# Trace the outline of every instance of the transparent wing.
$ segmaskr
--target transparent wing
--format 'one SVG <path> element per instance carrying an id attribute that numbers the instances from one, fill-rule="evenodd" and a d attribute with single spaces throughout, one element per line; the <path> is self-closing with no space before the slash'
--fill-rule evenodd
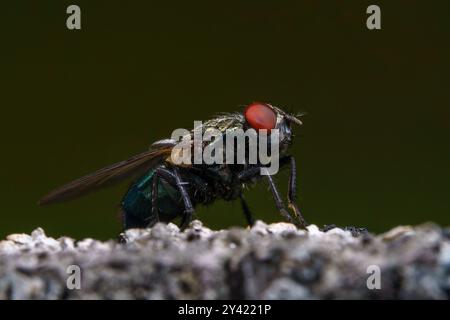
<path id="1" fill-rule="evenodd" d="M 85 195 L 91 192 L 99 189 L 122 181 L 145 171 L 163 161 L 166 157 L 170 155 L 173 145 L 160 145 L 153 147 L 148 151 L 142 153 L 125 160 L 106 167 L 64 185 L 52 191 L 43 197 L 38 203 L 41 205 L 51 204 L 71 200 Z"/>

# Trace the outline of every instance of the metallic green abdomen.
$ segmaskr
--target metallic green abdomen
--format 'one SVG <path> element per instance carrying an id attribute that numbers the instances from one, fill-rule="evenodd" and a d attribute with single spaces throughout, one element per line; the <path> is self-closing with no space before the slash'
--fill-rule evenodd
<path id="1" fill-rule="evenodd" d="M 151 169 L 134 183 L 127 192 L 122 201 L 122 208 L 124 211 L 124 225 L 125 229 L 136 227 L 144 227 L 151 226 L 158 221 L 156 215 L 153 214 L 152 205 L 152 186 L 155 175 L 155 170 Z M 164 181 L 160 179 L 158 181 L 158 191 L 157 204 L 160 221 L 167 222 L 171 221 L 183 212 L 183 205 L 180 194 L 176 189 Z"/>

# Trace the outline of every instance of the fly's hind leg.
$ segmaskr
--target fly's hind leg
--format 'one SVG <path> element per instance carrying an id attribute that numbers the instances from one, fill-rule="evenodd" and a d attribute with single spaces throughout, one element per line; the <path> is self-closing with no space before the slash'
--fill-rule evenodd
<path id="1" fill-rule="evenodd" d="M 177 168 L 174 167 L 173 170 L 176 186 L 177 186 L 181 194 L 182 199 L 185 207 L 184 215 L 183 215 L 180 227 L 181 230 L 187 229 L 186 228 L 192 220 L 193 215 L 194 213 L 194 209 L 190 198 L 188 193 L 187 192 L 185 187 L 186 183 L 182 181 L 179 173 Z"/>
<path id="2" fill-rule="evenodd" d="M 166 182 L 171 185 L 175 185 L 175 178 L 172 172 L 163 167 L 158 167 L 155 171 L 155 175 L 153 176 L 151 194 L 151 212 L 150 217 L 146 220 L 148 229 L 153 226 L 160 221 L 160 213 L 158 205 L 159 191 L 159 182 Z"/>
<path id="3" fill-rule="evenodd" d="M 152 188 L 151 203 L 152 207 L 151 218 L 147 227 L 151 227 L 155 225 L 155 224 L 159 222 L 159 218 L 158 199 L 158 194 L 159 178 L 158 169 L 157 169 L 152 181 Z"/>

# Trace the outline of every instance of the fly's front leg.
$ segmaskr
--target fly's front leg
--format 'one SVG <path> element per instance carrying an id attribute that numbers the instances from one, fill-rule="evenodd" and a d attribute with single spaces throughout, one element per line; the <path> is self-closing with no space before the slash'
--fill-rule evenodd
<path id="1" fill-rule="evenodd" d="M 295 159 L 291 155 L 290 160 L 290 173 L 288 187 L 288 204 L 289 208 L 291 208 L 302 227 L 304 229 L 306 229 L 307 223 L 304 219 L 295 201 L 296 199 L 296 184 L 297 186 L 296 173 L 297 173 Z"/>
<path id="2" fill-rule="evenodd" d="M 192 219 L 192 217 L 194 213 L 194 209 L 192 203 L 188 194 L 185 187 L 185 183 L 182 181 L 177 168 L 173 168 L 174 179 L 175 177 L 175 182 L 181 194 L 184 204 L 185 208 L 184 215 L 181 222 L 180 229 L 183 230 L 188 226 Z"/>
<path id="3" fill-rule="evenodd" d="M 239 180 L 243 182 L 245 182 L 256 176 L 262 175 L 261 174 L 261 170 L 263 170 L 264 166 L 264 165 L 259 164 L 257 165 L 253 165 L 241 171 L 238 175 Z M 280 157 L 279 164 L 280 168 L 281 168 L 288 164 L 290 160 L 291 156 L 285 156 L 281 158 Z"/>
<path id="4" fill-rule="evenodd" d="M 262 165 L 255 165 L 247 168 L 241 171 L 238 175 L 238 179 L 243 183 L 244 183 L 261 174 L 261 170 L 264 170 Z M 250 210 L 244 198 L 242 192 L 240 195 L 241 206 L 243 210 L 244 215 L 247 221 L 248 225 L 253 226 L 254 224 L 254 219 Z M 279 196 L 278 191 L 275 190 L 278 196 L 277 208 L 281 211 L 284 211 L 283 216 L 289 216 L 289 214 L 284 207 Z M 289 159 L 285 156 L 280 159 L 280 168 L 287 164 Z M 280 210 L 280 202 L 282 207 Z M 290 221 L 289 218 L 286 219 Z"/>
<path id="5" fill-rule="evenodd" d="M 275 204 L 278 210 L 289 222 L 294 224 L 298 227 L 302 228 L 302 225 L 295 219 L 294 219 L 286 209 L 282 201 L 279 193 L 276 187 L 272 177 L 271 175 L 266 175 L 269 185 L 270 188 L 275 201 Z"/>
<path id="6" fill-rule="evenodd" d="M 288 205 L 292 209 L 294 213 L 294 217 L 287 211 L 285 207 L 271 175 L 266 174 L 270 188 L 274 198 L 276 206 L 280 213 L 290 222 L 294 224 L 298 227 L 306 230 L 307 223 L 303 218 L 300 211 L 295 203 L 296 185 L 296 170 L 295 161 L 292 156 L 285 156 L 280 159 L 280 168 L 290 163 L 291 167 L 291 172 L 289 180 Z M 263 166 L 257 165 L 246 169 L 239 173 L 238 177 L 242 182 L 246 182 L 255 176 L 261 174 L 261 170 L 267 170 Z"/>

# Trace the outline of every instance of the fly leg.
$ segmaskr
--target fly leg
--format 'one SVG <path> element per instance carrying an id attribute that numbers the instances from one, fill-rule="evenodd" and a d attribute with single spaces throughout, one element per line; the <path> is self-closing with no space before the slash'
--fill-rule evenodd
<path id="1" fill-rule="evenodd" d="M 252 165 L 245 169 L 240 172 L 239 171 L 238 178 L 243 182 L 245 182 L 249 180 L 255 176 L 261 175 L 261 170 L 265 167 L 262 165 Z M 281 158 L 280 157 L 279 164 L 280 168 L 284 167 L 285 165 L 289 163 L 291 156 L 285 156 Z"/>
<path id="2" fill-rule="evenodd" d="M 238 179 L 243 182 L 246 182 L 250 180 L 254 177 L 260 175 L 263 167 L 262 165 L 254 165 L 256 166 L 251 166 L 241 171 L 238 175 Z M 254 222 L 254 219 L 248 206 L 242 194 L 240 194 L 241 207 L 242 207 L 244 215 L 247 221 L 248 225 L 253 226 Z M 288 157 L 286 156 L 280 159 L 280 167 L 282 167 L 288 163 Z M 289 213 L 285 210 L 283 204 L 282 206 L 285 213 L 289 216 Z M 274 190 L 278 193 L 278 198 L 280 202 L 278 191 Z M 277 208 L 281 211 L 278 206 L 277 204 Z"/>
<path id="3" fill-rule="evenodd" d="M 275 204 L 277 208 L 281 215 L 282 215 L 291 223 L 295 225 L 300 228 L 304 228 L 304 226 L 296 219 L 294 219 L 286 209 L 282 201 L 279 193 L 276 187 L 272 177 L 271 175 L 266 175 L 268 182 L 270 188 L 275 201 Z"/>
<path id="4" fill-rule="evenodd" d="M 153 218 L 151 224 L 153 225 L 159 222 L 159 218 L 158 199 L 158 194 L 159 178 L 158 171 L 157 169 L 156 173 L 153 178 L 152 185 L 152 195 L 151 199 L 152 207 L 152 213 L 151 213 Z"/>
<path id="5" fill-rule="evenodd" d="M 276 206 L 280 213 L 290 222 L 294 224 L 299 228 L 306 229 L 307 223 L 303 218 L 295 202 L 296 188 L 296 170 L 295 159 L 291 156 L 285 156 L 280 159 L 280 167 L 284 167 L 286 165 L 290 163 L 291 169 L 288 188 L 288 204 L 294 213 L 293 217 L 286 209 L 282 201 L 279 193 L 276 187 L 271 175 L 266 175 L 268 180 L 269 186 L 274 197 Z M 238 174 L 238 178 L 243 182 L 248 181 L 254 177 L 261 174 L 261 170 L 265 170 L 264 166 L 258 165 L 252 166 L 242 171 Z"/>
<path id="6" fill-rule="evenodd" d="M 173 174 L 168 170 L 163 167 L 160 167 L 155 170 L 155 174 L 153 177 L 152 182 L 151 209 L 151 213 L 150 217 L 146 221 L 147 225 L 145 227 L 150 228 L 160 221 L 159 218 L 158 197 L 159 195 L 159 182 L 165 182 L 175 184 L 175 179 Z"/>
<path id="7" fill-rule="evenodd" d="M 173 174 L 175 179 L 175 183 L 179 190 L 181 194 L 184 204 L 185 208 L 184 215 L 181 222 L 180 229 L 183 230 L 188 226 L 192 219 L 192 217 L 194 213 L 194 209 L 190 198 L 189 195 L 186 190 L 185 185 L 186 183 L 182 181 L 177 168 L 173 167 Z"/>
<path id="8" fill-rule="evenodd" d="M 244 198 L 242 192 L 240 195 L 240 199 L 243 212 L 249 226 L 253 226 L 254 224 L 254 219 L 250 210 Z"/>
<path id="9" fill-rule="evenodd" d="M 306 229 L 307 223 L 304 219 L 295 201 L 296 199 L 296 188 L 297 184 L 296 175 L 297 172 L 296 167 L 296 163 L 294 157 L 290 156 L 290 173 L 288 185 L 288 197 L 287 195 L 289 209 L 290 208 L 291 208 L 302 227 L 304 229 Z"/>

